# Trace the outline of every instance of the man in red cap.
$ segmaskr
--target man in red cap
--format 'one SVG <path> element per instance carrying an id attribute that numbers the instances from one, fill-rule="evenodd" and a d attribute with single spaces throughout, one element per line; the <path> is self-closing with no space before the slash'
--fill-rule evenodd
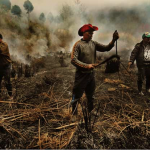
<path id="1" fill-rule="evenodd" d="M 77 114 L 77 103 L 82 96 L 84 92 L 85 92 L 88 102 L 88 110 L 90 113 L 93 109 L 93 102 L 94 98 L 93 98 L 95 90 L 95 83 L 94 70 L 96 59 L 96 51 L 102 52 L 109 51 L 114 47 L 115 40 L 116 41 L 119 37 L 119 35 L 117 31 L 114 32 L 112 41 L 107 45 L 103 45 L 97 42 L 92 40 L 93 32 L 98 30 L 98 27 L 94 26 L 93 26 L 90 24 L 85 24 L 80 28 L 78 32 L 79 36 L 83 36 L 84 37 L 80 39 L 82 40 L 77 41 L 73 47 L 72 53 L 71 56 L 71 63 L 76 67 L 75 80 L 73 89 L 73 93 L 72 100 L 70 104 L 72 107 L 72 112 L 73 114 Z"/>

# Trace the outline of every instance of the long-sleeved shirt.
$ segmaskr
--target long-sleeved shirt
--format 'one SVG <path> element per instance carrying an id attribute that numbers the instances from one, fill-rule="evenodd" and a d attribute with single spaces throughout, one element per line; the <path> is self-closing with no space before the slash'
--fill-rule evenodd
<path id="1" fill-rule="evenodd" d="M 150 50 L 150 44 L 149 44 L 145 47 L 143 43 L 144 42 L 139 42 L 141 43 L 137 43 L 131 53 L 130 60 L 133 64 L 136 59 L 137 68 L 138 67 L 143 67 L 144 63 L 145 63 L 144 56 L 144 51 L 146 47 Z"/>
<path id="2" fill-rule="evenodd" d="M 11 63 L 12 62 L 10 56 L 9 49 L 7 43 L 2 41 L 0 44 L 0 67 L 2 67 L 6 66 L 6 65 Z"/>
<path id="3" fill-rule="evenodd" d="M 114 45 L 114 43 L 112 43 L 112 42 L 107 45 L 104 45 L 92 40 L 88 41 L 84 41 L 82 38 L 81 40 L 77 41 L 73 47 L 72 53 L 71 56 L 71 63 L 78 68 L 76 69 L 79 70 L 85 70 L 87 69 L 89 64 L 94 64 L 96 61 L 96 51 L 102 52 L 109 51 L 110 51 Z"/>

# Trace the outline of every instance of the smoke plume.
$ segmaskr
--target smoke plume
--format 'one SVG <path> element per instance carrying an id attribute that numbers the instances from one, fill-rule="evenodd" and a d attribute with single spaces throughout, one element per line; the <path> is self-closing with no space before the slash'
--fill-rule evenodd
<path id="1" fill-rule="evenodd" d="M 11 14 L 11 12 L 0 9 L 0 13 L 1 21 L 0 19 L 1 32 L 4 36 L 4 40 L 9 44 L 10 50 L 11 55 L 15 55 L 15 59 L 24 63 L 29 63 L 26 58 L 29 55 L 33 57 L 40 57 L 45 56 L 51 53 L 63 50 L 63 52 L 71 52 L 73 46 L 75 42 L 82 38 L 78 36 L 78 29 L 83 25 L 89 23 L 99 27 L 99 30 L 94 33 L 93 39 L 103 44 L 108 44 L 112 39 L 112 35 L 115 30 L 118 30 L 120 37 L 118 41 L 118 54 L 127 57 L 124 59 L 128 59 L 131 51 L 134 47 L 134 45 L 142 40 L 141 36 L 145 32 L 150 31 L 150 28 L 148 16 L 150 9 L 150 4 L 142 1 L 144 3 L 137 3 L 140 1 L 126 5 L 120 5 L 118 0 L 118 5 L 114 6 L 110 0 L 109 3 L 97 1 L 97 3 L 84 3 L 84 0 L 77 0 L 66 3 L 60 4 L 56 10 L 55 8 L 55 13 L 53 13 L 53 9 L 47 9 L 48 5 L 46 5 L 46 1 L 50 5 L 48 1 L 44 0 L 41 6 L 43 5 L 46 7 L 40 13 L 39 6 L 35 0 L 31 0 L 35 9 L 30 15 L 30 19 L 24 10 L 21 17 L 18 17 Z M 46 22 L 41 22 L 39 19 L 39 15 L 44 12 L 46 17 Z M 15 0 L 12 0 L 14 5 L 19 5 L 23 10 L 23 2 Z M 115 53 L 115 49 L 105 55 L 109 55 Z"/>

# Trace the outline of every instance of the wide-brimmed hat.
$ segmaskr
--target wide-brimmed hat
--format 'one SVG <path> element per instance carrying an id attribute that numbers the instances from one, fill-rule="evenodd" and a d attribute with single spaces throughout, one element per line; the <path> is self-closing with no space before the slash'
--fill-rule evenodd
<path id="1" fill-rule="evenodd" d="M 0 35 L 0 39 L 3 39 L 3 37 L 1 33 Z"/>
<path id="2" fill-rule="evenodd" d="M 149 32 L 145 32 L 142 36 L 142 38 L 146 38 L 144 37 L 150 38 L 150 33 Z"/>
<path id="3" fill-rule="evenodd" d="M 78 34 L 79 36 L 83 36 L 83 33 L 89 31 L 97 31 L 98 29 L 98 27 L 94 26 L 91 25 L 93 24 L 87 24 L 83 25 L 78 31 Z"/>

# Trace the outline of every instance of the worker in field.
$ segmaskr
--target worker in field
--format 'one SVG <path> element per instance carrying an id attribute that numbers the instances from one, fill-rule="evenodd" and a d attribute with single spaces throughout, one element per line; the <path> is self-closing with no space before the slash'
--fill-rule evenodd
<path id="1" fill-rule="evenodd" d="M 150 93 L 150 33 L 148 32 L 147 32 L 142 35 L 142 40 L 141 42 L 136 44 L 132 52 L 131 51 L 130 61 L 128 63 L 128 67 L 130 70 L 130 67 L 134 62 L 136 59 L 136 62 L 138 70 L 138 77 L 137 81 L 138 91 L 140 95 L 144 95 L 143 90 L 142 92 L 142 87 L 144 79 L 146 78 L 146 91 Z"/>
<path id="2" fill-rule="evenodd" d="M 70 104 L 71 104 L 72 108 L 72 112 L 73 114 L 77 114 L 77 102 L 79 101 L 83 94 L 85 92 L 88 102 L 88 109 L 89 113 L 93 110 L 93 106 L 95 87 L 95 75 L 94 70 L 96 59 L 96 51 L 102 52 L 106 52 L 111 50 L 114 46 L 115 41 L 119 38 L 119 35 L 117 31 L 114 32 L 113 35 L 112 41 L 107 45 L 104 45 L 92 40 L 93 35 L 94 31 L 97 31 L 98 29 L 99 28 L 90 24 L 84 24 L 78 31 L 78 35 L 81 36 L 82 36 L 82 38 L 74 44 L 71 55 L 71 62 L 76 68 L 75 78 L 73 90 L 72 100 Z"/>
<path id="3" fill-rule="evenodd" d="M 12 62 L 10 56 L 9 49 L 7 43 L 3 41 L 3 37 L 1 33 L 0 36 L 0 94 L 1 92 L 1 83 L 4 76 L 4 79 L 5 83 L 9 96 L 9 100 L 12 100 L 13 99 L 12 94 L 12 86 L 10 78 L 11 76 L 11 64 Z"/>
<path id="4" fill-rule="evenodd" d="M 62 51 L 60 51 L 59 58 L 59 62 L 62 68 L 63 67 L 67 67 L 68 66 L 65 61 L 65 56 Z"/>
<path id="5" fill-rule="evenodd" d="M 61 66 L 62 67 L 63 67 L 64 61 L 64 55 L 62 51 L 60 51 L 59 58 L 59 62 Z"/>

